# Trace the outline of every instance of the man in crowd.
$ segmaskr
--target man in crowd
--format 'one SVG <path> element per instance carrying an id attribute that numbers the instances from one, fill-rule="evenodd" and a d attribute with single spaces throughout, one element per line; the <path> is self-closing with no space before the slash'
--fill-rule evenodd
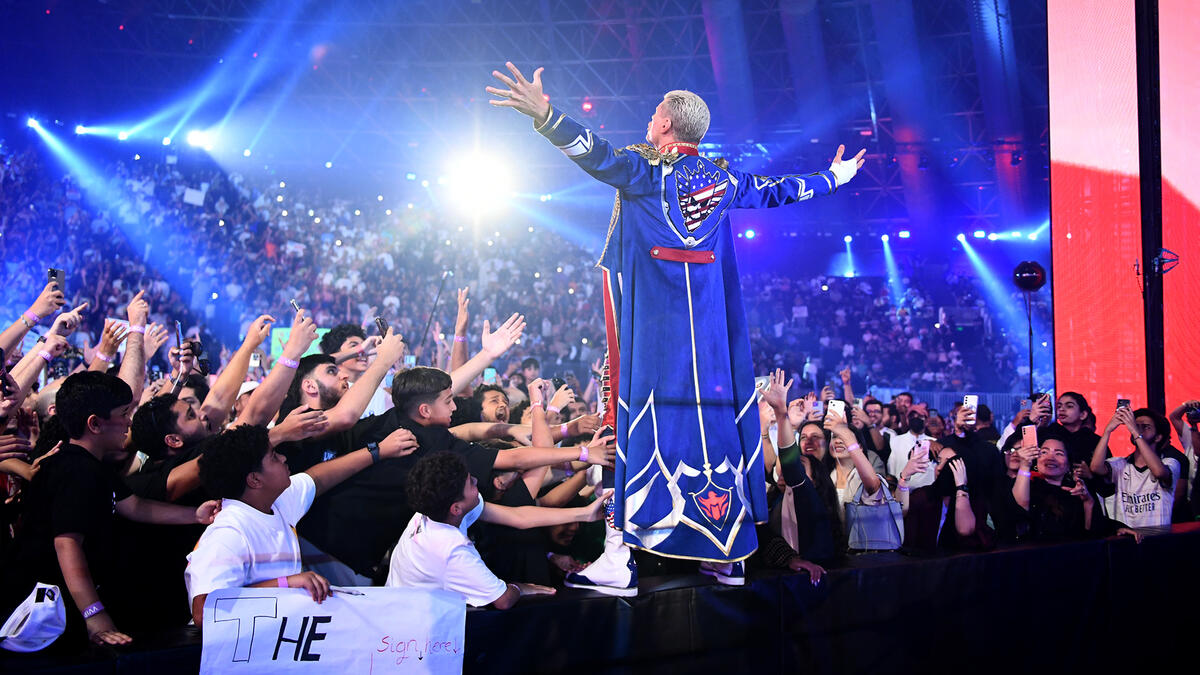
<path id="1" fill-rule="evenodd" d="M 344 323 L 335 326 L 322 337 L 320 344 L 322 353 L 332 356 L 340 374 L 346 378 L 349 387 L 356 385 L 368 369 L 381 336 L 375 336 L 368 338 L 362 328 L 355 324 Z M 390 407 L 390 400 L 380 381 L 376 384 L 362 417 L 381 414 Z"/>
<path id="2" fill-rule="evenodd" d="M 1163 443 L 1161 437 L 1164 432 L 1149 409 L 1132 410 L 1123 406 L 1117 409 L 1102 433 L 1094 451 L 1090 464 L 1091 473 L 1115 485 L 1115 496 L 1113 518 L 1130 528 L 1170 526 L 1175 498 L 1174 489 L 1182 474 L 1182 467 L 1177 459 L 1162 456 Z M 1136 450 L 1127 457 L 1111 457 L 1108 445 L 1112 434 L 1123 427 L 1129 433 Z M 1169 425 L 1165 431 L 1169 438 Z"/>
<path id="3" fill-rule="evenodd" d="M 52 583 L 67 591 L 62 595 L 67 605 L 67 644 L 77 641 L 83 632 L 95 643 L 128 644 L 132 639 L 117 628 L 113 615 L 134 598 L 101 596 L 99 591 L 113 575 L 113 513 L 135 521 L 178 525 L 211 522 L 220 505 L 210 501 L 195 509 L 140 498 L 130 492 L 111 467 L 111 462 L 126 459 L 125 439 L 134 405 L 131 388 L 117 377 L 105 373 L 85 372 L 70 376 L 59 389 L 56 410 L 69 439 L 54 456 L 43 459 L 26 496 L 24 524 L 13 565 L 6 573 L 5 609 L 10 609 L 39 582 Z"/>
<path id="4" fill-rule="evenodd" d="M 301 572 L 300 548 L 295 528 L 316 497 L 366 467 L 408 455 L 416 450 L 416 440 L 409 431 L 400 428 L 378 443 L 316 465 L 303 472 L 291 474 L 286 459 L 272 448 L 266 428 L 246 424 L 210 440 L 200 461 L 201 478 L 207 491 L 222 499 L 220 512 L 204 533 L 189 557 L 185 576 L 195 625 L 202 626 L 204 601 L 210 592 L 232 587 L 300 587 L 310 592 L 315 602 L 320 602 L 329 594 L 329 582 L 313 572 Z"/>

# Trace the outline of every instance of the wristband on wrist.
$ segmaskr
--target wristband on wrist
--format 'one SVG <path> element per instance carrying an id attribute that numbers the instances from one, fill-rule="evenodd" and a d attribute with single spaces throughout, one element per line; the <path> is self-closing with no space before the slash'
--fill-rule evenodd
<path id="1" fill-rule="evenodd" d="M 549 405 L 546 409 L 548 413 L 549 412 L 553 413 L 557 413 L 561 411 L 561 408 L 558 407 L 553 405 Z"/>
<path id="2" fill-rule="evenodd" d="M 96 351 L 93 358 L 96 358 L 107 363 L 112 363 L 116 356 L 110 356 L 98 351 Z"/>
<path id="3" fill-rule="evenodd" d="M 27 311 L 23 313 L 22 317 L 27 323 L 31 329 L 33 325 L 37 325 L 40 321 L 41 317 L 31 311 Z"/>
<path id="4" fill-rule="evenodd" d="M 560 425 L 560 433 L 563 438 L 569 437 L 569 423 L 564 423 Z"/>
<path id="5" fill-rule="evenodd" d="M 146 330 L 146 325 L 129 325 L 128 330 L 132 333 L 137 333 L 145 335 Z"/>
<path id="6" fill-rule="evenodd" d="M 463 343 L 467 342 L 467 338 L 468 337 L 464 336 L 455 335 L 453 341 L 456 343 Z"/>
<path id="7" fill-rule="evenodd" d="M 847 447 L 847 452 L 852 452 L 856 450 L 861 450 L 861 445 L 857 443 L 854 443 Z"/>
<path id="8" fill-rule="evenodd" d="M 583 446 L 582 445 L 578 461 L 586 463 L 588 462 L 589 454 L 589 450 L 588 446 Z"/>
<path id="9" fill-rule="evenodd" d="M 81 611 L 82 617 L 86 620 L 106 610 L 104 606 L 100 600 L 88 606 Z"/>
<path id="10" fill-rule="evenodd" d="M 279 364 L 289 368 L 295 369 L 299 367 L 299 362 L 296 360 L 281 356 L 278 360 Z"/>
<path id="11" fill-rule="evenodd" d="M 906 492 L 910 490 L 910 488 L 908 485 L 900 484 L 897 488 L 901 491 L 906 491 Z"/>
<path id="12" fill-rule="evenodd" d="M 282 576 L 277 579 L 277 586 L 280 588 L 290 588 L 287 580 L 287 576 Z"/>
<path id="13" fill-rule="evenodd" d="M 38 355 L 42 358 L 49 364 L 53 359 L 53 355 L 49 351 L 45 350 L 39 350 Z"/>
<path id="14" fill-rule="evenodd" d="M 372 459 L 372 464 L 377 464 L 380 460 L 380 451 L 378 443 L 372 442 L 367 444 L 367 449 Z"/>
<path id="15" fill-rule="evenodd" d="M 1019 470 L 1018 473 L 1020 476 L 1027 477 L 1031 477 L 1031 471 L 1027 470 Z"/>

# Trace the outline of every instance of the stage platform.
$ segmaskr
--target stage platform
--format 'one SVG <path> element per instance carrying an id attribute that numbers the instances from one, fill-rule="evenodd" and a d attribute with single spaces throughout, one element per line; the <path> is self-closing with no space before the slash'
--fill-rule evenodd
<path id="1" fill-rule="evenodd" d="M 1123 667 L 1148 672 L 1179 663 L 1197 630 L 1193 617 L 1200 600 L 1200 522 L 1177 527 L 1169 534 L 1148 535 L 1140 545 L 1128 538 L 1006 549 L 986 553 L 922 559 L 891 553 L 857 555 L 814 588 L 806 575 L 753 573 L 745 587 L 725 587 L 700 574 L 642 579 L 639 597 L 624 600 L 567 588 L 555 597 L 525 599 L 510 611 L 472 610 L 467 613 L 465 672 L 470 673 L 860 673 L 945 673 L 1116 672 Z M 199 634 L 191 628 L 157 635 L 138 635 L 136 644 L 121 650 L 97 648 L 70 660 L 0 653 L 0 673 L 196 673 L 200 656 Z"/>

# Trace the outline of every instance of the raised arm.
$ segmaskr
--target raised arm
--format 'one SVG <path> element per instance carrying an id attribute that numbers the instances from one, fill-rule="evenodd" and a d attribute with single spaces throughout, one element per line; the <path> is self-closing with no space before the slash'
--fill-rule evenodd
<path id="1" fill-rule="evenodd" d="M 216 431 L 223 427 L 233 406 L 238 390 L 245 380 L 251 357 L 255 351 L 269 335 L 270 326 L 274 322 L 274 318 L 268 315 L 261 315 L 254 320 L 248 329 L 246 337 L 218 377 L 201 406 L 200 416 L 211 431 Z"/>
<path id="2" fill-rule="evenodd" d="M 512 78 L 496 70 L 491 74 L 508 88 L 486 87 L 487 92 L 498 98 L 488 101 L 492 106 L 512 108 L 533 119 L 535 129 L 591 176 L 619 189 L 626 189 L 642 183 L 650 187 L 651 168 L 648 162 L 638 155 L 615 149 L 609 142 L 567 115 L 553 109 L 543 92 L 541 76 L 544 69 L 539 67 L 534 71 L 532 81 L 527 80 L 512 62 L 506 64 Z"/>
<path id="3" fill-rule="evenodd" d="M 1118 409 L 1107 424 L 1098 441 L 1089 465 L 1091 472 L 1097 476 L 1108 476 L 1110 472 L 1107 462 L 1108 454 L 1108 447 L 1111 435 L 1115 430 L 1121 426 L 1122 422 L 1120 415 L 1120 409 Z"/>
<path id="4" fill-rule="evenodd" d="M 612 437 L 600 438 L 599 429 L 586 446 L 562 448 L 552 447 L 531 447 L 499 450 L 492 467 L 496 470 L 524 470 L 578 460 L 609 467 L 613 466 L 615 452 Z"/>
<path id="5" fill-rule="evenodd" d="M 265 425 L 276 415 L 294 378 L 296 370 L 294 365 L 309 348 L 318 335 L 315 322 L 302 311 L 295 314 L 287 342 L 284 344 L 281 356 L 274 364 L 263 381 L 251 394 L 241 414 L 235 422 L 235 426 L 243 423 Z"/>
<path id="6" fill-rule="evenodd" d="M 829 169 L 805 175 L 792 174 L 771 176 L 761 176 L 730 169 L 729 173 L 737 184 L 737 192 L 733 208 L 769 208 L 807 200 L 815 196 L 831 194 L 838 188 L 851 180 L 864 162 L 865 148 L 854 157 L 843 161 L 844 145 L 840 145 Z"/>
<path id="7" fill-rule="evenodd" d="M 449 367 L 451 372 L 464 365 L 468 361 L 467 334 L 469 323 L 469 286 L 457 290 L 457 312 L 455 321 L 453 342 Z M 469 395 L 469 389 L 465 384 L 462 389 L 455 392 L 461 395 Z"/>
<path id="8" fill-rule="evenodd" d="M 11 354 L 14 348 L 21 343 L 25 336 L 32 327 L 42 320 L 50 316 L 66 303 L 64 294 L 55 283 L 51 282 L 46 285 L 41 293 L 32 305 L 13 323 L 0 334 L 0 348 L 7 354 Z"/>
<path id="9" fill-rule="evenodd" d="M 877 492 L 882 484 L 880 479 L 870 461 L 866 456 L 854 433 L 846 423 L 844 418 L 833 412 L 826 414 L 824 426 L 835 436 L 843 441 L 846 445 L 848 452 L 865 490 L 869 494 Z"/>
<path id="10" fill-rule="evenodd" d="M 508 319 L 493 332 L 487 319 L 483 323 L 482 349 L 478 354 L 450 373 L 452 381 L 451 391 L 458 391 L 475 379 L 497 358 L 505 353 L 521 336 L 525 327 L 524 316 L 514 312 Z"/>
<path id="11" fill-rule="evenodd" d="M 150 309 L 149 304 L 144 298 L 144 291 L 139 291 L 131 300 L 126 310 L 129 326 L 129 332 L 126 339 L 126 350 L 119 371 L 119 378 L 128 384 L 133 392 L 133 400 L 139 401 L 145 385 L 147 353 L 146 348 L 147 341 L 146 334 Z"/>
<path id="12" fill-rule="evenodd" d="M 327 432 L 336 432 L 348 429 L 361 418 L 375 392 L 393 364 L 402 357 L 406 348 L 402 337 L 389 327 L 388 333 L 378 346 L 375 360 L 362 375 L 356 383 L 326 415 L 329 426 Z"/>

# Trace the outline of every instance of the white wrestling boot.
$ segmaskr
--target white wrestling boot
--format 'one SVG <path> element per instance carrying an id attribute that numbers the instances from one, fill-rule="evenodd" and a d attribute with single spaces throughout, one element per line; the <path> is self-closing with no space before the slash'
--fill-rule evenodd
<path id="1" fill-rule="evenodd" d="M 628 597 L 636 596 L 638 591 L 637 567 L 630 547 L 623 542 L 623 532 L 612 526 L 613 510 L 613 502 L 609 501 L 607 508 L 604 550 L 600 557 L 579 572 L 569 573 L 565 578 L 565 586 L 572 588 L 588 589 L 613 596 Z"/>
<path id="2" fill-rule="evenodd" d="M 704 561 L 699 564 L 699 571 L 704 574 L 715 578 L 717 582 L 724 585 L 741 586 L 745 584 L 745 579 L 744 562 L 740 561 L 731 563 L 721 563 Z"/>

